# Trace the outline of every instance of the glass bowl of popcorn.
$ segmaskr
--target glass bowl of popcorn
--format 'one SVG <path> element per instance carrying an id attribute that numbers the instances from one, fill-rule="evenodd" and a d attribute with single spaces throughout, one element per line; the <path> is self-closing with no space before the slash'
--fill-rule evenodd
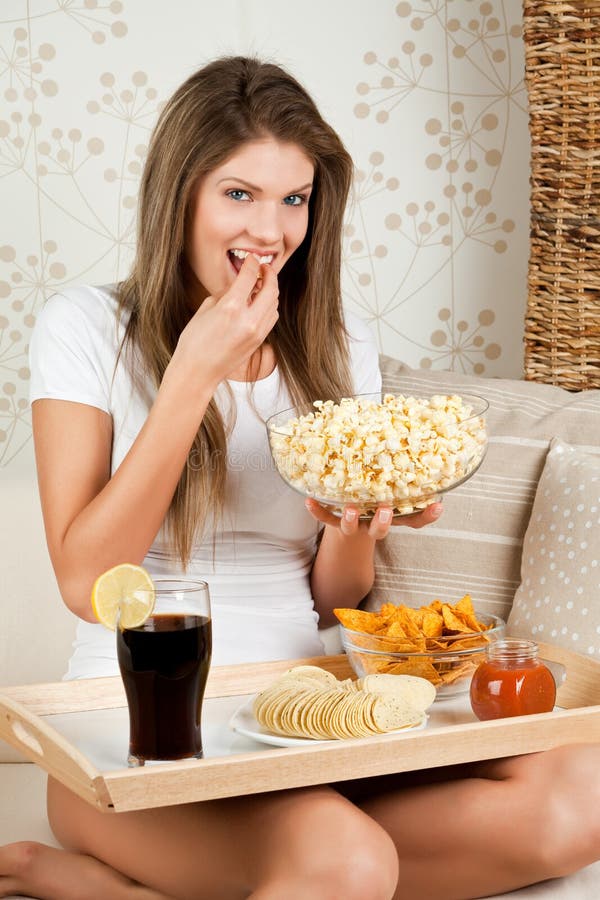
<path id="1" fill-rule="evenodd" d="M 314 401 L 311 407 L 286 409 L 270 417 L 266 423 L 272 456 L 278 472 L 288 485 L 303 495 L 314 499 L 340 516 L 347 505 L 357 507 L 361 518 L 371 518 L 380 506 L 392 507 L 395 516 L 409 515 L 427 507 L 448 491 L 462 484 L 478 470 L 487 449 L 487 432 L 485 419 L 488 403 L 484 398 L 474 395 L 419 394 L 409 395 L 378 393 L 357 395 L 339 400 Z"/>

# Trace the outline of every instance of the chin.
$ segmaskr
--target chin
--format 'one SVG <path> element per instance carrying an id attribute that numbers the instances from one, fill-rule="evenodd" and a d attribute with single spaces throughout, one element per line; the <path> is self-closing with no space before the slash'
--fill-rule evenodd
<path id="1" fill-rule="evenodd" d="M 208 279 L 200 283 L 203 285 L 203 294 L 206 296 L 211 296 L 217 298 L 222 297 L 232 286 L 235 280 L 235 276 L 227 274 L 226 276 L 220 279 Z"/>

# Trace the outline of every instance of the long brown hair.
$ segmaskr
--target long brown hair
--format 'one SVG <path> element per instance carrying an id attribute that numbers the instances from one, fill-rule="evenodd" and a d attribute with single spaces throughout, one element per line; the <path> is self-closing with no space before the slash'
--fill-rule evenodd
<path id="1" fill-rule="evenodd" d="M 136 256 L 131 274 L 119 287 L 120 310 L 129 314 L 125 338 L 158 388 L 191 312 L 185 288 L 185 226 L 193 192 L 200 179 L 227 160 L 243 143 L 267 136 L 300 146 L 315 167 L 314 185 L 309 204 L 309 223 L 306 237 L 279 274 L 279 319 L 269 339 L 294 405 L 347 395 L 352 391 L 347 339 L 343 323 L 340 278 L 343 215 L 352 178 L 352 162 L 336 132 L 324 121 L 311 97 L 293 77 L 276 65 L 245 57 L 228 57 L 214 61 L 198 71 L 177 89 L 162 111 L 152 137 L 141 182 Z M 209 512 L 217 519 L 223 504 L 226 475 L 226 427 L 213 399 L 205 413 L 173 497 L 165 523 L 176 552 L 185 567 L 190 559 L 194 538 L 201 534 Z"/>

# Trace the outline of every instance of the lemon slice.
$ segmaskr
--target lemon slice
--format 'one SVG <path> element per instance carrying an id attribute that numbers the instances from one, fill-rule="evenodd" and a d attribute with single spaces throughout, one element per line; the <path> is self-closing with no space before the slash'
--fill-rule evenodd
<path id="1" fill-rule="evenodd" d="M 111 630 L 115 630 L 120 610 L 120 626 L 124 628 L 134 628 L 143 624 L 152 613 L 155 601 L 155 586 L 149 573 L 142 567 L 134 564 L 124 563 L 111 568 L 98 577 L 93 586 L 91 596 L 92 609 L 99 622 Z"/>

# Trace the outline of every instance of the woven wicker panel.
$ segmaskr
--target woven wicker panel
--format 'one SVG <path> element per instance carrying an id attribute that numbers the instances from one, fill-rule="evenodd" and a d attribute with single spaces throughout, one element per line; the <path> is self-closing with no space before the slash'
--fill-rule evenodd
<path id="1" fill-rule="evenodd" d="M 531 140 L 531 236 L 528 278 L 528 300 L 525 327 L 525 379 L 561 385 L 572 390 L 600 386 L 600 0 L 583 0 L 579 2 L 547 2 L 524 0 L 524 33 Z"/>

